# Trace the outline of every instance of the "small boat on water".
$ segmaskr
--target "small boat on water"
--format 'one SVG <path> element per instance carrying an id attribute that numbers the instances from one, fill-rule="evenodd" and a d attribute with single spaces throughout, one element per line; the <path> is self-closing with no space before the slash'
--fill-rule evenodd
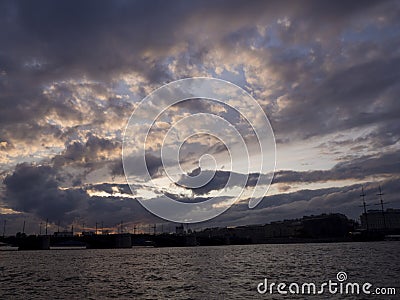
<path id="1" fill-rule="evenodd" d="M 400 241 L 400 235 L 386 235 L 384 239 L 386 241 Z"/>

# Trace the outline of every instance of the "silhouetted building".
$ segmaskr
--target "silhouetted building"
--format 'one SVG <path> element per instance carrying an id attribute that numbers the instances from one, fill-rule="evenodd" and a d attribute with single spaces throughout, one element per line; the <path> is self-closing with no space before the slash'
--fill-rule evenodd
<path id="1" fill-rule="evenodd" d="M 178 226 L 176 226 L 176 234 L 181 235 L 185 234 L 184 233 L 184 225 L 182 224 Z"/>
<path id="2" fill-rule="evenodd" d="M 198 236 L 205 236 L 209 238 L 219 238 L 226 243 L 234 241 L 245 241 L 251 243 L 264 243 L 288 240 L 295 238 L 315 239 L 336 238 L 342 238 L 347 236 L 354 228 L 354 223 L 342 214 L 324 214 L 315 216 L 306 216 L 300 219 L 288 220 L 273 222 L 263 225 L 258 225 L 240 226 L 232 228 L 210 228 L 205 230 L 198 234 Z"/>
<path id="3" fill-rule="evenodd" d="M 92 236 L 97 234 L 93 231 L 82 231 L 81 235 L 84 236 Z"/>
<path id="4" fill-rule="evenodd" d="M 54 236 L 57 237 L 73 237 L 73 232 L 71 231 L 63 231 L 61 232 L 54 232 Z"/>
<path id="5" fill-rule="evenodd" d="M 301 221 L 302 225 L 301 233 L 305 237 L 315 238 L 334 237 L 343 237 L 347 235 L 349 231 L 349 221 L 347 217 L 342 214 L 336 213 L 334 214 L 324 214 L 316 216 L 311 216 L 303 217 Z"/>
<path id="6" fill-rule="evenodd" d="M 253 243 L 264 243 L 273 238 L 285 238 L 298 236 L 301 230 L 302 226 L 301 222 L 298 220 L 286 220 L 284 221 L 280 221 L 269 223 L 271 224 L 259 225 L 242 226 L 233 228 L 231 234 L 236 237 L 245 239 L 249 240 Z"/>
<path id="7" fill-rule="evenodd" d="M 373 231 L 376 230 L 400 230 L 400 209 L 387 209 L 383 213 L 382 210 L 368 210 L 367 214 L 363 213 L 360 217 L 361 221 L 361 227 L 364 229 L 368 229 Z"/>
<path id="8" fill-rule="evenodd" d="M 291 237 L 299 235 L 299 232 L 301 232 L 302 226 L 302 224 L 300 220 L 286 220 L 282 221 L 279 221 L 264 225 L 264 230 L 266 238 L 283 237 Z"/>

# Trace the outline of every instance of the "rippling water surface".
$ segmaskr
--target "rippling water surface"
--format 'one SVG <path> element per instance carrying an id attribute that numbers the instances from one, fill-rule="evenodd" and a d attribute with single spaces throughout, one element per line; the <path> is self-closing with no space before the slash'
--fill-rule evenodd
<path id="1" fill-rule="evenodd" d="M 381 242 L 375 243 L 303 244 L 281 245 L 257 245 L 233 246 L 177 248 L 143 248 L 99 250 L 4 251 L 0 251 L 0 299 L 108 299 L 112 298 L 127 299 L 305 299 L 330 299 L 335 298 L 329 294 L 313 296 L 274 295 L 257 293 L 257 284 L 266 278 L 271 282 L 313 282 L 320 283 L 330 280 L 336 280 L 336 274 L 341 271 L 347 272 L 348 282 L 369 282 L 378 287 L 397 287 L 397 296 L 368 297 L 368 299 L 400 299 L 400 242 Z M 362 297 L 346 296 L 345 299 L 362 299 Z M 345 295 L 335 295 L 337 299 L 342 299 Z"/>

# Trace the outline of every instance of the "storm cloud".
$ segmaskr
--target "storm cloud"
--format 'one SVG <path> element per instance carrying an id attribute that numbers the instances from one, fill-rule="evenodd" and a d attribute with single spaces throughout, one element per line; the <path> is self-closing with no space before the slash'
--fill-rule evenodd
<path id="1" fill-rule="evenodd" d="M 155 197 L 162 192 L 186 202 L 206 201 L 210 192 L 223 190 L 230 175 L 241 179 L 244 174 L 228 172 L 221 167 L 209 184 L 191 191 L 173 190 L 169 184 L 162 190 L 150 190 L 147 185 L 131 185 L 135 190 L 131 193 L 126 184 L 121 159 L 121 149 L 125 126 L 132 112 L 146 95 L 167 82 L 193 76 L 214 77 L 230 81 L 242 87 L 258 101 L 268 116 L 275 133 L 278 154 L 277 167 L 272 187 L 279 187 L 276 195 L 268 195 L 257 209 L 247 212 L 242 201 L 214 222 L 221 224 L 262 222 L 268 213 L 268 220 L 319 212 L 340 211 L 355 217 L 359 209 L 354 207 L 362 183 L 370 193 L 380 181 L 394 208 L 400 205 L 394 196 L 398 194 L 400 133 L 400 6 L 398 1 L 307 1 L 300 3 L 289 1 L 124 1 L 1 1 L 0 6 L 0 175 L 0 209 L 11 209 L 16 213 L 30 214 L 36 218 L 71 223 L 78 218 L 85 218 L 93 222 L 100 217 L 110 223 L 125 220 L 155 221 L 133 197 Z M 157 136 L 145 158 L 150 175 L 159 180 L 163 175 L 162 162 L 158 154 L 163 134 L 172 123 L 189 114 L 215 111 L 234 125 L 241 123 L 240 117 L 223 107 L 196 98 L 168 111 L 164 125 L 153 129 Z M 181 160 L 193 168 L 201 154 L 227 152 L 223 145 L 208 142 L 200 137 L 185 146 Z M 132 154 L 126 160 L 133 168 L 141 158 Z M 247 185 L 253 187 L 259 175 L 250 173 Z M 245 139 L 250 144 L 254 143 L 251 135 Z"/>
<path id="2" fill-rule="evenodd" d="M 60 219 L 70 221 L 73 219 L 69 215 L 84 204 L 87 196 L 85 192 L 80 190 L 65 190 L 61 189 L 59 176 L 54 169 L 48 166 L 34 166 L 27 164 L 21 164 L 16 166 L 14 173 L 5 178 L 4 183 L 6 189 L 7 205 L 11 208 L 15 210 L 34 214 L 43 219 L 49 218 L 49 220 L 54 222 Z"/>

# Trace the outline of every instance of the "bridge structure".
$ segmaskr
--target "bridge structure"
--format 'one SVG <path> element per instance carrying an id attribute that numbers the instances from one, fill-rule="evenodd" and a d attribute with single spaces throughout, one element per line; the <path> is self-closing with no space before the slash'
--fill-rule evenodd
<path id="1" fill-rule="evenodd" d="M 173 247 L 176 246 L 194 246 L 198 245 L 197 241 L 195 236 L 191 235 L 163 234 L 156 235 L 146 234 L 133 234 L 129 233 L 107 234 L 66 235 L 27 235 L 19 233 L 15 236 L 12 236 L 1 238 L 0 242 L 16 247 L 20 250 L 48 250 L 51 248 L 70 248 L 77 247 L 91 249 L 105 249 L 128 248 L 135 246 Z"/>

